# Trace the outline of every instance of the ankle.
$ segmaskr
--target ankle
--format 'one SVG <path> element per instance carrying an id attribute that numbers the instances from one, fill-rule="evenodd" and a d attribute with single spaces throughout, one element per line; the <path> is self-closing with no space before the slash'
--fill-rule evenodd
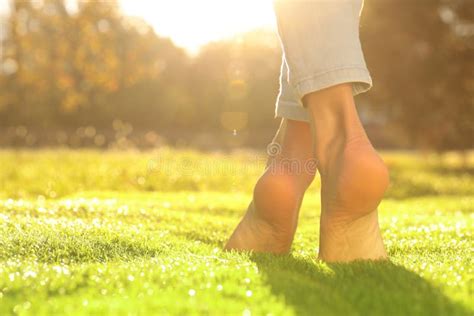
<path id="1" fill-rule="evenodd" d="M 297 200 L 300 194 L 298 186 L 295 180 L 291 175 L 275 173 L 267 171 L 260 178 L 257 182 L 254 189 L 254 200 L 256 208 L 259 211 L 268 209 L 273 212 L 281 210 L 284 211 L 291 209 L 297 204 Z"/>
<path id="2" fill-rule="evenodd" d="M 274 159 L 260 179 L 257 184 L 257 187 L 262 186 L 272 191 L 287 190 L 293 191 L 298 195 L 303 194 L 313 181 L 316 175 L 316 169 L 314 165 L 315 159 L 310 156 L 305 159 L 299 158 L 279 157 Z"/>
<path id="3" fill-rule="evenodd" d="M 320 125 L 322 130 L 329 128 L 333 131 L 336 127 L 338 132 L 340 132 L 342 128 L 344 132 L 351 132 L 354 127 L 358 127 L 359 119 L 352 92 L 352 88 L 350 84 L 342 84 L 306 95 L 303 99 L 303 104 L 309 111 L 313 120 L 317 123 L 316 127 L 317 129 Z"/>
<path id="4" fill-rule="evenodd" d="M 269 168 L 260 178 L 257 182 L 254 189 L 254 203 L 256 216 L 265 221 L 272 222 L 278 222 L 277 225 L 284 225 L 289 222 L 296 220 L 299 207 L 305 192 L 315 175 L 305 174 L 294 174 L 286 172 L 276 171 Z"/>
<path id="5" fill-rule="evenodd" d="M 342 154 L 349 144 L 353 145 L 357 144 L 363 146 L 367 145 L 371 147 L 370 142 L 360 121 L 354 101 L 350 85 L 341 85 L 307 95 L 304 100 L 305 104 L 309 111 L 313 129 L 314 147 L 314 153 L 319 161 L 319 165 L 324 165 Z"/>

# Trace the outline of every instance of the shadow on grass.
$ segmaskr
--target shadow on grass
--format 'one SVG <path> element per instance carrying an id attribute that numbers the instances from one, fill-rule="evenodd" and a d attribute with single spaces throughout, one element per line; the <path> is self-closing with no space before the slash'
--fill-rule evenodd
<path id="1" fill-rule="evenodd" d="M 292 307 L 297 315 L 469 315 L 470 313 L 463 305 L 453 302 L 437 288 L 416 274 L 402 267 L 389 262 L 358 262 L 347 264 L 331 264 L 317 263 L 289 256 L 279 257 L 268 255 L 253 255 L 252 259 L 266 279 L 273 293 L 279 297 L 283 297 L 287 305 Z"/>

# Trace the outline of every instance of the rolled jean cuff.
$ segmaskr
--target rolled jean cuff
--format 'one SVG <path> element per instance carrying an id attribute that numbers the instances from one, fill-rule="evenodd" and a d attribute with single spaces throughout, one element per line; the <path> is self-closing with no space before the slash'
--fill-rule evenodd
<path id="1" fill-rule="evenodd" d="M 298 80 L 297 82 L 292 84 L 295 91 L 300 99 L 300 100 L 307 94 L 337 85 L 345 83 L 352 83 L 353 93 L 355 95 L 368 91 L 372 86 L 372 80 L 369 72 L 365 66 L 354 66 L 352 67 L 348 67 L 331 70 L 322 73 L 316 74 L 310 77 Z"/>
<path id="2" fill-rule="evenodd" d="M 280 117 L 286 119 L 297 121 L 310 122 L 309 115 L 307 109 L 303 107 L 300 103 L 296 102 L 287 101 L 279 100 L 276 109 L 275 113 L 275 117 Z"/>

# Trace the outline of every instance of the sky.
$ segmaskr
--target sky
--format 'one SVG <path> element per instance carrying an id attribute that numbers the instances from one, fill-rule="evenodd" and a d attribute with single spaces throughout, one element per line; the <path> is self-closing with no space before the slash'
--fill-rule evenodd
<path id="1" fill-rule="evenodd" d="M 130 16 L 141 17 L 154 28 L 157 34 L 171 38 L 176 45 L 186 48 L 191 53 L 195 53 L 203 45 L 209 42 L 230 37 L 236 34 L 258 28 L 264 28 L 275 29 L 275 24 L 272 4 L 273 0 L 119 0 L 123 13 Z M 8 12 L 9 0 L 0 0 L 0 15 Z M 72 3 L 76 0 L 66 0 L 66 4 Z"/>
<path id="2" fill-rule="evenodd" d="M 178 45 L 186 48 L 191 52 L 195 52 L 204 44 L 256 28 L 274 28 L 275 23 L 272 6 L 272 0 L 120 0 L 123 12 L 127 15 L 142 17 L 155 29 L 156 33 L 171 38 Z"/>

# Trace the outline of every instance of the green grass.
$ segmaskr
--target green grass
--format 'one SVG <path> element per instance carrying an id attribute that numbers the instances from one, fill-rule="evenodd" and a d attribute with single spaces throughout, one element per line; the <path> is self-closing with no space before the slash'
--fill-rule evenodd
<path id="1" fill-rule="evenodd" d="M 455 154 L 441 158 L 403 153 L 386 153 L 385 158 L 391 169 L 392 184 L 380 209 L 380 223 L 391 259 L 391 263 L 358 262 L 347 264 L 326 264 L 316 260 L 318 243 L 319 182 L 315 181 L 304 202 L 300 224 L 291 255 L 283 256 L 225 253 L 220 249 L 243 213 L 251 197 L 252 187 L 265 162 L 263 155 L 250 152 L 222 153 L 205 153 L 165 149 L 157 152 L 43 151 L 0 151 L 0 315 L 16 314 L 47 315 L 100 314 L 127 315 L 147 314 L 276 315 L 470 315 L 474 314 L 473 291 L 472 232 L 474 227 L 474 156 L 463 163 Z"/>

